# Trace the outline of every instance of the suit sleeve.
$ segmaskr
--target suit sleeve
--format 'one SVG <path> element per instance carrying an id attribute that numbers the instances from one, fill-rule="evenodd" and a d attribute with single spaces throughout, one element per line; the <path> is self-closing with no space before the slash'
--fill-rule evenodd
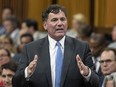
<path id="1" fill-rule="evenodd" d="M 91 75 L 89 81 L 89 82 L 85 80 L 86 86 L 87 87 L 99 87 L 99 78 L 97 74 L 96 74 L 92 68 L 93 68 L 93 65 L 91 52 L 88 45 L 86 43 L 85 54 L 85 58 L 84 56 L 85 60 L 84 58 L 84 64 L 88 66 L 91 70 Z"/>
<path id="2" fill-rule="evenodd" d="M 27 67 L 29 63 L 27 62 L 29 61 L 28 58 L 26 51 L 27 52 L 26 46 L 25 46 L 22 53 L 20 57 L 21 57 L 20 63 L 19 64 L 18 69 L 16 73 L 13 78 L 12 83 L 13 83 L 13 87 L 28 87 L 26 86 L 30 83 L 26 80 L 25 76 L 24 71 L 25 73 L 25 68 Z"/>

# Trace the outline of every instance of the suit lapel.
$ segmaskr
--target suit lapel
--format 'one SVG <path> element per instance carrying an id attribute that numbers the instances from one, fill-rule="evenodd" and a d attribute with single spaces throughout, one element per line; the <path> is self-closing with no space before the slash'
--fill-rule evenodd
<path id="1" fill-rule="evenodd" d="M 64 47 L 64 56 L 63 63 L 62 72 L 61 83 L 61 87 L 63 87 L 63 84 L 65 80 L 67 72 L 71 59 L 73 52 L 73 45 L 70 38 L 68 37 L 66 37 Z"/>
<path id="2" fill-rule="evenodd" d="M 50 60 L 49 47 L 48 36 L 47 38 L 46 36 L 45 41 L 43 41 L 41 52 L 42 55 L 41 56 L 44 62 L 43 66 L 45 66 L 45 70 L 46 74 L 45 72 L 47 78 L 48 84 L 49 82 L 49 87 L 52 87 L 51 74 Z"/>
<path id="3" fill-rule="evenodd" d="M 67 37 L 66 36 L 64 47 L 64 56 L 63 63 L 62 72 L 61 83 L 61 87 L 62 87 L 65 80 L 68 68 L 72 57 L 73 51 L 73 47 L 74 49 L 71 38 Z M 42 47 L 41 51 L 41 55 L 42 59 L 44 62 L 45 69 L 46 71 L 45 70 L 46 74 L 47 80 L 49 84 L 49 87 L 52 87 L 51 73 L 50 60 L 49 47 L 48 36 L 47 38 L 46 36 L 45 41 L 44 40 L 42 45 L 41 49 Z"/>

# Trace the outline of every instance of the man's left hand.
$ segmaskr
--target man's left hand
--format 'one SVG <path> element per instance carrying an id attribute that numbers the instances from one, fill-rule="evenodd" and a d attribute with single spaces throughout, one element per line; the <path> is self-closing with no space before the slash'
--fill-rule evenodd
<path id="1" fill-rule="evenodd" d="M 81 59 L 79 55 L 77 54 L 76 58 L 77 64 L 79 68 L 81 75 L 88 76 L 89 72 L 89 68 L 85 65 L 84 64 Z"/>

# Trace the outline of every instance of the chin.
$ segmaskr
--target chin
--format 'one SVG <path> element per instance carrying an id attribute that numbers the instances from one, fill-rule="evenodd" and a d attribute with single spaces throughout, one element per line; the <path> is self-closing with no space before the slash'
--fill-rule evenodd
<path id="1" fill-rule="evenodd" d="M 61 37 L 65 36 L 65 33 L 57 33 L 56 35 L 57 37 Z"/>
<path id="2" fill-rule="evenodd" d="M 104 75 L 110 75 L 112 73 L 106 72 L 105 71 Z"/>
<path id="3" fill-rule="evenodd" d="M 59 40 L 63 38 L 65 36 L 63 35 L 59 35 L 54 38 L 57 40 Z"/>

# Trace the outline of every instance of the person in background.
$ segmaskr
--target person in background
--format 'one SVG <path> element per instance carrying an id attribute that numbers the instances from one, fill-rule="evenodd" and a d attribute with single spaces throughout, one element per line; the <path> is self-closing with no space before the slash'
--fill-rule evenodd
<path id="1" fill-rule="evenodd" d="M 20 36 L 25 33 L 29 33 L 33 35 L 34 40 L 40 39 L 46 36 L 46 34 L 42 32 L 40 32 L 38 26 L 38 22 L 36 20 L 30 19 L 26 19 L 28 20 L 24 20 L 21 25 L 21 27 Z"/>
<path id="2" fill-rule="evenodd" d="M 11 57 L 13 57 L 17 51 L 16 52 L 16 48 L 14 44 L 12 39 L 11 38 L 11 37 L 4 35 L 2 35 L 1 38 L 1 45 L 0 46 L 5 48 L 9 50 L 11 54 Z"/>
<path id="3" fill-rule="evenodd" d="M 100 83 L 101 81 L 100 87 L 102 87 L 103 81 L 105 77 L 105 76 L 110 75 L 115 72 L 116 72 L 116 66 L 115 68 L 116 64 L 116 49 L 112 48 L 105 48 L 101 54 L 100 58 L 100 62 L 99 60 L 101 66 L 101 70 L 103 75 L 103 78 L 99 80 L 101 80 Z"/>
<path id="4" fill-rule="evenodd" d="M 3 22 L 3 27 L 4 25 L 6 35 L 12 38 L 13 42 L 13 44 L 14 42 L 16 47 L 18 44 L 17 42 L 19 37 L 19 26 L 20 24 L 17 18 L 15 17 L 10 17 L 6 18 Z"/>
<path id="5" fill-rule="evenodd" d="M 12 84 L 12 79 L 15 74 L 17 70 L 18 65 L 13 61 L 11 61 L 3 65 L 2 66 L 2 76 L 4 87 L 13 87 Z"/>
<path id="6" fill-rule="evenodd" d="M 69 36 L 73 37 L 74 38 L 79 38 L 80 36 L 80 30 L 87 25 L 86 23 L 86 19 L 84 15 L 85 14 L 79 13 L 78 14 L 74 14 L 73 16 L 72 23 L 72 28 L 69 30 L 68 30 L 66 34 Z"/>
<path id="7" fill-rule="evenodd" d="M 84 41 L 89 44 L 90 38 L 92 32 L 92 28 L 91 27 L 86 25 L 85 27 L 84 25 L 83 29 L 82 27 L 80 31 L 78 31 L 79 35 L 80 36 L 76 38 L 76 39 Z"/>
<path id="8" fill-rule="evenodd" d="M 114 25 L 111 35 L 112 35 L 112 39 L 114 41 L 107 46 L 111 48 L 116 48 L 116 25 Z"/>
<path id="9" fill-rule="evenodd" d="M 116 87 L 116 72 L 114 73 L 110 74 L 112 75 L 107 75 L 104 80 L 103 85 L 102 87 Z"/>
<path id="10" fill-rule="evenodd" d="M 93 32 L 90 37 L 90 39 L 89 43 L 92 54 L 92 58 L 94 65 L 95 63 L 95 67 L 94 67 L 96 72 L 97 72 L 100 77 L 102 75 L 99 61 L 100 59 L 100 55 L 104 49 L 105 47 L 106 49 L 107 45 L 105 37 L 103 34 Z"/>
<path id="11" fill-rule="evenodd" d="M 0 48 L 0 87 L 4 86 L 3 85 L 3 82 L 1 74 L 2 72 L 2 67 L 1 66 L 9 62 L 10 60 L 11 62 L 11 58 L 10 53 L 7 49 L 3 48 Z"/>
<path id="12" fill-rule="evenodd" d="M 17 52 L 13 58 L 14 61 L 18 63 L 19 63 L 20 59 L 20 56 L 23 49 L 25 45 L 33 41 L 34 41 L 34 39 L 32 35 L 28 33 L 26 33 L 20 36 L 20 43 L 17 49 Z"/>
<path id="13" fill-rule="evenodd" d="M 3 22 L 6 18 L 11 17 L 15 14 L 13 14 L 13 9 L 9 7 L 4 7 L 2 11 L 2 18 L 1 16 L 2 22 Z M 5 34 L 5 30 L 2 24 L 0 26 L 0 35 L 4 35 Z"/>
<path id="14" fill-rule="evenodd" d="M 51 5 L 42 13 L 43 25 L 45 30 L 47 30 L 48 34 L 45 38 L 35 41 L 26 45 L 25 46 L 22 53 L 21 54 L 21 58 L 18 71 L 16 73 L 13 78 L 13 86 L 16 87 L 22 87 L 26 86 L 33 87 L 84 87 L 82 86 L 91 87 L 98 87 L 99 83 L 99 79 L 96 73 L 91 69 L 90 69 L 93 65 L 90 51 L 89 46 L 85 43 L 83 42 L 70 37 L 66 36 L 67 26 L 68 28 L 67 21 L 67 16 L 65 8 L 59 5 L 54 4 L 56 5 Z"/>

